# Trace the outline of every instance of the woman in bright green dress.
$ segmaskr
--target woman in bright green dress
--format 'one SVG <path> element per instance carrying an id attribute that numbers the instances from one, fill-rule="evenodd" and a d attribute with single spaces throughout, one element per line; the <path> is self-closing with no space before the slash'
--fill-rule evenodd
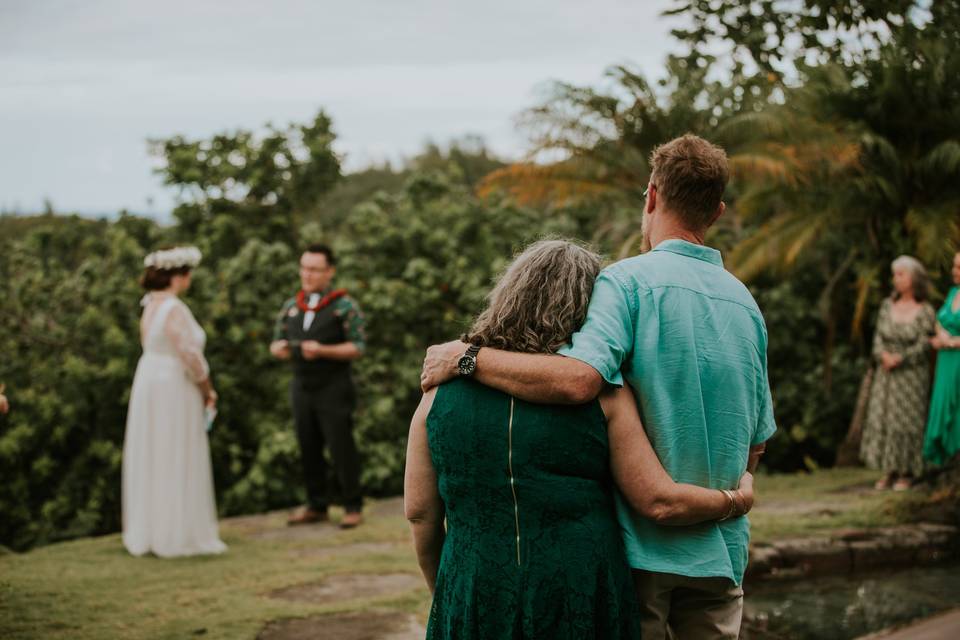
<path id="1" fill-rule="evenodd" d="M 960 449 L 960 253 L 956 253 L 953 261 L 952 276 L 955 285 L 950 291 L 944 304 L 937 314 L 937 333 L 930 342 L 938 351 L 936 368 L 923 451 L 925 459 L 937 465 L 942 465 L 954 457 Z"/>
<path id="2" fill-rule="evenodd" d="M 405 483 L 405 512 L 411 523 L 419 564 L 434 595 L 426 637 L 432 639 L 467 639 L 636 640 L 639 636 L 639 610 L 614 509 L 614 481 L 633 508 L 665 524 L 687 524 L 746 513 L 752 504 L 752 477 L 746 472 L 737 491 L 719 491 L 675 483 L 664 471 L 643 431 L 632 392 L 624 387 L 589 403 L 576 406 L 538 405 L 521 401 L 463 375 L 424 394 L 410 428 Z M 555 352 L 583 322 L 601 259 L 573 243 L 553 240 L 535 243 L 513 262 L 490 295 L 490 303 L 465 338 L 471 344 L 530 352 Z"/>

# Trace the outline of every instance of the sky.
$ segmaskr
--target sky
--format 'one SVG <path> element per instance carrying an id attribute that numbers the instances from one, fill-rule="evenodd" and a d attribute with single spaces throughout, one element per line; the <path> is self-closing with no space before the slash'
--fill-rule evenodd
<path id="1" fill-rule="evenodd" d="M 123 209 L 164 219 L 177 196 L 154 172 L 158 162 L 148 154 L 147 139 L 182 135 L 197 139 L 224 131 L 309 121 L 321 107 L 332 117 L 338 139 L 335 147 L 347 171 L 415 155 L 428 140 L 442 144 L 467 135 L 480 135 L 492 151 L 506 158 L 520 157 L 528 143 L 515 121 L 519 113 L 538 103 L 552 80 L 602 87 L 604 70 L 612 64 L 629 63 L 653 78 L 661 76 L 665 56 L 678 48 L 668 33 L 672 23 L 658 15 L 672 4 L 669 0 L 493 0 L 466 2 L 459 0 L 273 0 L 163 0 L 0 0 L 0 212 L 37 212 L 48 199 L 56 210 L 109 215 Z"/>

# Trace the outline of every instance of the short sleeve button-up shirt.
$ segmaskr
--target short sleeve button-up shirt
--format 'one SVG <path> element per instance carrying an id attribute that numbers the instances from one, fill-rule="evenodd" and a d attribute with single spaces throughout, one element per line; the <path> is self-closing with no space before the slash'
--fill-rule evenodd
<path id="1" fill-rule="evenodd" d="M 767 333 L 763 317 L 747 288 L 723 267 L 719 251 L 680 240 L 667 240 L 648 253 L 616 263 L 603 271 L 595 284 L 586 321 L 561 353 L 592 365 L 610 385 L 629 383 L 636 397 L 646 431 L 664 467 L 674 480 L 717 489 L 735 487 L 746 467 L 749 447 L 766 441 L 776 430 L 767 373 Z M 749 523 L 746 517 L 685 527 L 665 527 L 634 513 L 623 499 L 618 499 L 618 512 L 629 560 L 633 568 L 696 577 L 726 577 L 740 584 L 748 561 Z"/>

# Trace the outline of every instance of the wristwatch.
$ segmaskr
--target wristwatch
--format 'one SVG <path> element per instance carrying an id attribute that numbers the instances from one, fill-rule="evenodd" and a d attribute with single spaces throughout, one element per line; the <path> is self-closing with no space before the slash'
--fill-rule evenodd
<path id="1" fill-rule="evenodd" d="M 480 347 L 475 345 L 470 345 L 458 361 L 458 373 L 462 376 L 470 376 L 475 372 L 477 365 L 477 356 L 480 350 Z"/>

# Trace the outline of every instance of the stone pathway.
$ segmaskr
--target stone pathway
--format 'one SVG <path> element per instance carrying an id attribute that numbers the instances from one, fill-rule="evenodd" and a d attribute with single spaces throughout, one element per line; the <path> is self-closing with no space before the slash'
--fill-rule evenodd
<path id="1" fill-rule="evenodd" d="M 864 637 L 859 640 L 954 640 L 960 637 L 960 609 L 956 609 L 930 617 L 897 630 L 873 634 Z"/>
<path id="2" fill-rule="evenodd" d="M 837 531 L 827 535 L 755 545 L 751 550 L 749 578 L 754 579 L 844 574 L 880 566 L 924 564 L 958 556 L 960 535 L 955 527 L 921 524 L 870 530 Z M 417 617 L 406 612 L 377 608 L 375 602 L 372 607 L 359 611 L 281 619 L 269 622 L 257 636 L 258 640 L 313 640 L 323 638 L 350 640 L 418 640 L 424 637 L 425 629 Z M 396 554 L 401 543 L 384 541 L 358 541 L 351 544 L 331 544 L 339 530 L 334 522 L 294 527 L 286 527 L 286 511 L 231 519 L 230 526 L 251 538 L 293 543 L 292 556 L 310 561 L 351 555 Z M 347 573 L 328 576 L 322 580 L 286 586 L 267 593 L 268 597 L 297 602 L 325 604 L 401 596 L 422 586 L 422 577 L 411 573 L 392 572 L 383 574 Z M 909 635 L 875 636 L 894 640 L 913 637 L 922 640 L 945 637 L 960 637 L 960 621 L 959 611 L 952 615 L 940 616 L 910 628 Z M 761 503 L 758 508 L 796 517 L 842 507 L 829 492 L 811 500 Z M 368 519 L 374 521 L 378 518 L 403 518 L 402 498 L 394 498 L 376 502 L 367 512 Z M 844 487 L 836 492 L 847 497 L 873 491 L 869 485 Z"/>
<path id="3" fill-rule="evenodd" d="M 422 640 L 427 632 L 414 616 L 392 612 L 365 611 L 361 613 L 350 613 L 281 620 L 269 623 L 257 636 L 257 640 L 329 640 L 335 638 L 339 640 Z"/>
<path id="4" fill-rule="evenodd" d="M 849 530 L 836 532 L 832 535 L 783 540 L 770 544 L 751 545 L 747 576 L 749 580 L 771 577 L 795 578 L 828 575 L 839 575 L 869 570 L 940 564 L 945 561 L 955 559 L 960 555 L 960 531 L 954 526 L 921 523 L 868 530 Z"/>
<path id="5" fill-rule="evenodd" d="M 883 528 L 830 530 L 795 538 L 752 543 L 746 578 L 751 581 L 766 578 L 798 578 L 829 575 L 840 575 L 882 568 L 887 569 L 935 564 L 960 557 L 960 529 L 954 526 L 928 523 L 917 523 Z M 861 498 L 879 496 L 871 481 L 848 484 L 810 496 L 764 501 L 762 487 L 754 514 L 774 515 L 783 519 L 799 520 L 836 515 L 854 507 Z"/>

